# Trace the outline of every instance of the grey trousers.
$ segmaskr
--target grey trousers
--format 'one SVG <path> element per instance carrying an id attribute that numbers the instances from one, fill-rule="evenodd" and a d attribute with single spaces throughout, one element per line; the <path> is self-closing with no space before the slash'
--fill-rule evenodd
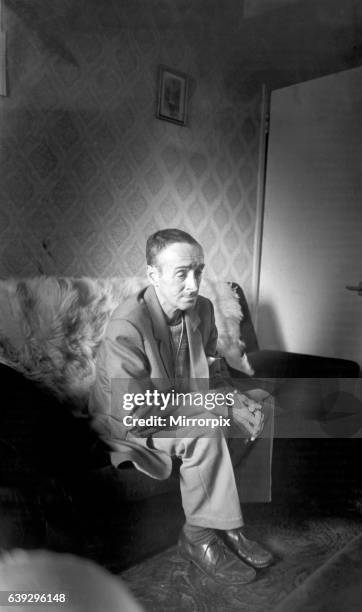
<path id="1" fill-rule="evenodd" d="M 173 437 L 153 434 L 152 439 L 154 448 L 181 459 L 180 476 L 180 484 L 183 507 L 187 522 L 194 525 L 218 529 L 231 529 L 243 526 L 243 520 L 240 502 L 265 502 L 271 500 L 271 467 L 274 417 L 274 400 L 268 392 L 261 389 L 251 389 L 244 394 L 261 403 L 265 421 L 262 435 L 253 442 L 246 442 L 246 433 L 236 426 L 230 427 L 218 426 L 208 431 L 204 427 L 180 427 L 173 433 Z"/>

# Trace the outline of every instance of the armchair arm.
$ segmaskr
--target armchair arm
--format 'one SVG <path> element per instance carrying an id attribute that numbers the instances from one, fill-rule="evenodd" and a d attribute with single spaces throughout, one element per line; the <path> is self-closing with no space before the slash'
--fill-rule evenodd
<path id="1" fill-rule="evenodd" d="M 296 353 L 274 350 L 258 350 L 248 354 L 249 361 L 255 372 L 255 377 L 262 378 L 355 378 L 359 376 L 359 365 L 355 362 L 349 360 Z"/>

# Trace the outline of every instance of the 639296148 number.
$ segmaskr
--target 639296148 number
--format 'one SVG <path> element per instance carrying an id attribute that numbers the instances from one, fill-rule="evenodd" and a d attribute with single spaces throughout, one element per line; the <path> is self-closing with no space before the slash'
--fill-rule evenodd
<path id="1" fill-rule="evenodd" d="M 61 592 L 42 592 L 8 591 L 0 591 L 0 606 L 9 605 L 30 604 L 28 605 L 41 604 L 62 604 L 68 602 L 68 597 L 67 593 Z"/>

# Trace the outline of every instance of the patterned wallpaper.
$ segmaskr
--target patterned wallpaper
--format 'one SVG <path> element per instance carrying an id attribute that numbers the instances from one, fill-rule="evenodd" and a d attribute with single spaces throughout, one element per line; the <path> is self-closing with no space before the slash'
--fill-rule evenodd
<path id="1" fill-rule="evenodd" d="M 223 51 L 233 19 L 231 12 L 216 12 L 212 4 L 187 0 L 163 2 L 72 0 L 32 0 L 6 0 L 4 26 L 8 33 L 8 75 L 9 97 L 0 99 L 0 168 L 2 189 L 0 199 L 0 273 L 1 277 L 46 274 L 99 276 L 141 274 L 144 270 L 144 249 L 147 236 L 161 227 L 176 226 L 192 233 L 204 245 L 209 276 L 241 282 L 250 296 L 254 243 L 260 102 L 259 89 L 245 96 L 239 96 L 240 83 L 226 77 L 228 59 Z M 155 118 L 157 71 L 160 63 L 188 73 L 191 77 L 188 126 L 184 128 Z"/>

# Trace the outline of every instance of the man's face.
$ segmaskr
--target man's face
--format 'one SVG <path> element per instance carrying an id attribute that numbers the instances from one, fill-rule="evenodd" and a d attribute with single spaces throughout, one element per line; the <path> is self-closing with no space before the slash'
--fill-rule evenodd
<path id="1" fill-rule="evenodd" d="M 149 278 L 156 289 L 161 305 L 167 316 L 172 317 L 177 310 L 186 310 L 194 306 L 197 299 L 204 263 L 203 251 L 199 246 L 186 243 L 173 243 L 158 253 L 156 265 L 148 267 Z"/>

